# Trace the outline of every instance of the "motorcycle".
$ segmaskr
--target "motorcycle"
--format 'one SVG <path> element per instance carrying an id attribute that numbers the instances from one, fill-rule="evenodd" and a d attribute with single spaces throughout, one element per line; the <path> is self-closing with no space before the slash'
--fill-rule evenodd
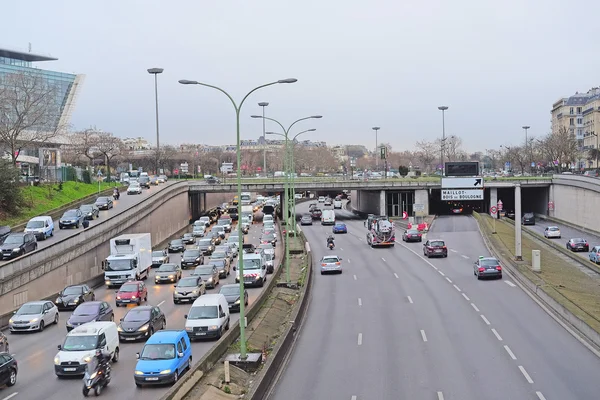
<path id="1" fill-rule="evenodd" d="M 88 396 L 89 392 L 93 390 L 96 396 L 100 396 L 102 391 L 109 383 L 111 378 L 110 375 L 110 366 L 107 361 L 104 365 L 98 365 L 95 367 L 91 367 L 89 362 L 83 380 L 84 382 L 82 392 L 85 398 Z"/>
<path id="2" fill-rule="evenodd" d="M 120 193 L 116 191 L 114 193 L 113 191 L 113 196 L 114 200 L 118 200 L 120 196 Z"/>
<path id="3" fill-rule="evenodd" d="M 334 243 L 335 242 L 329 242 L 328 245 L 329 249 L 332 250 L 333 250 L 335 246 Z"/>

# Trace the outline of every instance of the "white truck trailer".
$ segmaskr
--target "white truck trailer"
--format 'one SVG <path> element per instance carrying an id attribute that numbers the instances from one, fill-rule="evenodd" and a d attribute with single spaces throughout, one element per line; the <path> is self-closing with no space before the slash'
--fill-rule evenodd
<path id="1" fill-rule="evenodd" d="M 130 280 L 136 280 L 147 279 L 151 268 L 152 262 L 151 233 L 141 233 L 139 234 L 127 234 L 119 236 L 110 240 L 110 255 L 103 261 L 103 265 L 105 280 L 107 287 L 119 286 Z"/>

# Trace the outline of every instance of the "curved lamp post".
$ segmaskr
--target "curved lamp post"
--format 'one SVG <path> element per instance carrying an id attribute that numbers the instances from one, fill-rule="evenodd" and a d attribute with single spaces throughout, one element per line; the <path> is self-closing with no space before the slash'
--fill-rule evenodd
<path id="1" fill-rule="evenodd" d="M 219 91 L 228 97 L 234 107 L 236 114 L 236 142 L 237 164 L 237 191 L 238 199 L 241 199 L 241 161 L 240 140 L 240 110 L 247 98 L 254 92 L 262 88 L 278 84 L 291 83 L 297 82 L 296 78 L 288 78 L 264 84 L 254 88 L 246 94 L 238 105 L 232 97 L 224 90 L 216 86 L 191 80 L 179 80 L 178 83 L 186 85 L 198 85 L 208 87 Z M 244 236 L 242 230 L 242 224 L 238 220 L 237 228 L 239 240 L 238 245 L 238 263 L 240 290 L 240 298 L 243 299 L 245 290 L 244 286 L 243 245 L 243 240 Z M 247 357 L 247 351 L 245 333 L 245 306 L 243 300 L 240 304 L 240 359 L 245 360 Z M 238 203 L 238 216 L 242 215 L 241 209 L 242 205 L 241 200 Z"/>

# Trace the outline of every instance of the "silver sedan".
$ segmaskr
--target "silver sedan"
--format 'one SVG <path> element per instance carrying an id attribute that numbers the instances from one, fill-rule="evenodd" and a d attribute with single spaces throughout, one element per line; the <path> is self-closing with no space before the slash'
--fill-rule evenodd
<path id="1" fill-rule="evenodd" d="M 342 258 L 338 256 L 334 255 L 330 255 L 328 256 L 324 256 L 321 260 L 321 265 L 320 269 L 321 271 L 321 275 L 328 273 L 335 273 L 342 274 L 342 266 L 341 264 Z"/>
<path id="2" fill-rule="evenodd" d="M 32 301 L 24 304 L 17 310 L 9 321 L 9 328 L 11 332 L 36 331 L 43 331 L 46 326 L 53 323 L 57 324 L 59 319 L 59 311 L 55 304 L 50 301 Z"/>

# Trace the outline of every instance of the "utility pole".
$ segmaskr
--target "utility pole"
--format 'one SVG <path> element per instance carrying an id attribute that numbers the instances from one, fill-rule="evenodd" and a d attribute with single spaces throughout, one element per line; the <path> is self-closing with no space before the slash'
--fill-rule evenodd
<path id="1" fill-rule="evenodd" d="M 269 103 L 267 102 L 259 102 L 258 104 L 261 108 L 262 106 L 263 126 L 263 137 L 265 141 L 265 147 L 263 150 L 263 173 L 264 171 L 266 177 L 268 177 L 266 159 L 266 126 L 265 111 L 265 107 L 269 105 Z"/>
<path id="2" fill-rule="evenodd" d="M 450 107 L 446 106 L 440 106 L 439 105 L 438 110 L 442 111 L 442 137 L 440 153 L 440 161 L 442 177 L 444 174 L 444 150 L 446 137 L 445 136 L 445 112 Z"/>

